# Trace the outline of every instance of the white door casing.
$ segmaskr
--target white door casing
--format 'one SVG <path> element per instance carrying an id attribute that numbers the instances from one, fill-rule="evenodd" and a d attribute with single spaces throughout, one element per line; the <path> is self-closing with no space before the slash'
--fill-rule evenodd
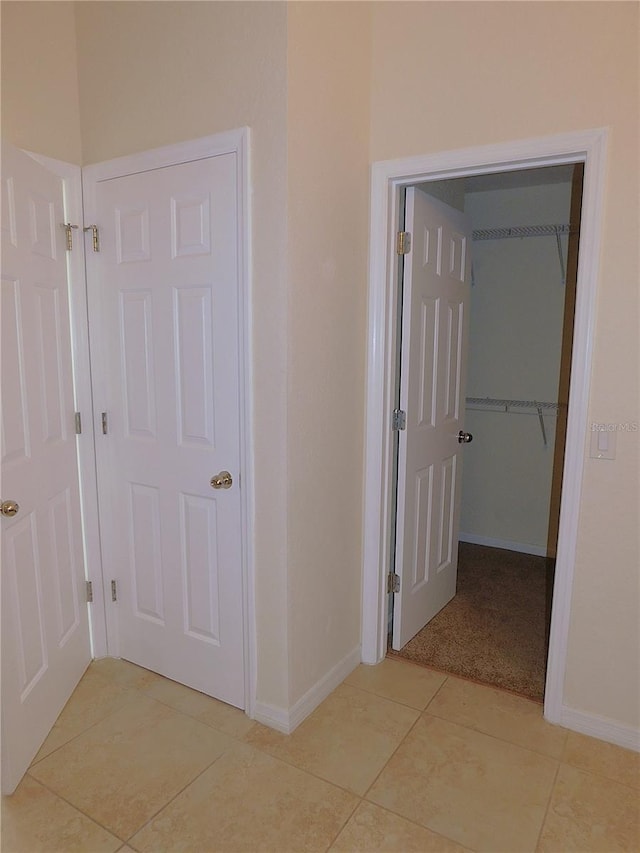
<path id="1" fill-rule="evenodd" d="M 20 509 L 14 517 L 2 517 L 2 792 L 12 793 L 90 661 L 90 650 L 76 445 L 68 283 L 64 228 L 65 217 L 63 181 L 29 156 L 3 142 L 2 172 L 2 500 L 15 499 Z"/>
<path id="2" fill-rule="evenodd" d="M 243 500 L 246 424 L 243 418 L 241 293 L 242 257 L 238 210 L 241 200 L 237 152 L 168 159 L 162 148 L 137 162 L 135 156 L 85 169 L 85 216 L 99 227 L 100 251 L 87 256 L 96 432 L 105 586 L 116 580 L 119 597 L 108 617 L 109 651 L 239 707 L 247 705 L 245 636 L 246 560 L 245 542 L 247 498 Z M 213 491 L 209 479 L 223 469 L 232 473 L 233 486 Z M 106 435 L 102 431 L 101 412 L 106 412 Z"/>
<path id="3" fill-rule="evenodd" d="M 585 164 L 569 405 L 556 569 L 555 576 L 544 711 L 547 720 L 585 731 L 579 713 L 564 705 L 564 685 L 583 469 L 588 425 L 593 326 L 599 266 L 605 180 L 607 129 L 598 129 L 448 151 L 374 163 L 372 169 L 365 456 L 362 629 L 362 658 L 365 663 L 378 663 L 385 655 L 387 630 L 386 587 L 392 518 L 391 501 L 393 476 L 391 426 L 395 372 L 395 345 L 396 313 L 394 280 L 396 273 L 394 248 L 399 219 L 399 190 L 420 182 L 578 162 Z M 624 741 L 609 729 L 605 738 L 620 743 Z"/>
<path id="4" fill-rule="evenodd" d="M 457 438 L 463 427 L 470 302 L 470 258 L 471 232 L 464 214 L 412 187 L 407 189 L 405 230 L 412 235 L 411 249 L 404 262 L 400 394 L 400 409 L 406 413 L 406 428 L 399 431 L 396 558 L 395 569 L 400 578 L 400 591 L 394 598 L 393 648 L 399 650 L 453 598 L 456 588 L 463 445 Z"/>

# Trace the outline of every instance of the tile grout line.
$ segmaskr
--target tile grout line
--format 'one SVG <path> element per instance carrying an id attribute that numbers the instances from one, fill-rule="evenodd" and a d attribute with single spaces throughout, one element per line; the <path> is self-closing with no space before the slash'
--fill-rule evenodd
<path id="1" fill-rule="evenodd" d="M 177 708 L 169 703 L 150 694 L 145 687 L 130 686 L 128 689 L 134 690 L 168 708 L 188 718 L 204 725 L 226 736 L 237 739 L 235 735 L 230 734 L 217 726 L 211 724 L 184 710 Z M 229 704 L 213 697 L 182 684 L 157 673 L 153 673 L 163 682 L 176 685 L 180 688 L 190 691 L 197 695 L 225 705 Z M 243 709 L 236 708 L 230 705 L 228 706 L 242 713 L 253 725 L 257 722 L 247 716 Z M 131 665 L 137 666 L 135 663 Z"/>
<path id="2" fill-rule="evenodd" d="M 560 764 L 562 760 L 536 750 L 508 740 L 506 740 L 501 737 L 449 719 L 425 710 L 421 716 L 426 715 L 432 719 L 440 721 L 491 739 L 501 744 L 517 749 L 521 749 L 531 754 L 548 760 Z"/>
<path id="3" fill-rule="evenodd" d="M 169 806 L 188 788 L 193 784 L 206 772 L 218 762 L 221 758 L 227 754 L 228 750 L 225 750 L 219 755 L 199 773 L 179 790 L 175 795 L 171 797 L 155 812 L 128 837 L 124 843 L 129 844 L 134 837 L 136 835 L 144 829 L 163 811 Z"/>
<path id="4" fill-rule="evenodd" d="M 494 689 L 536 705 L 538 704 L 526 698 L 502 689 L 463 678 L 454 674 L 450 674 L 429 701 L 421 713 L 423 714 L 427 713 L 432 717 L 448 722 L 454 723 L 477 733 L 484 734 L 495 739 L 513 746 L 521 746 L 521 744 L 517 744 L 512 741 L 500 736 L 489 733 L 475 726 L 458 723 L 446 717 L 437 714 L 429 710 L 429 708 L 444 687 L 450 677 L 470 683 L 482 688 Z M 538 750 L 522 746 L 529 751 L 558 761 L 562 761 L 562 757 L 556 758 Z M 565 742 L 562 749 L 562 756 L 566 749 L 566 740 L 568 736 L 569 730 L 561 726 L 552 726 L 565 732 Z M 541 720 L 546 723 L 542 715 Z"/>
<path id="5" fill-rule="evenodd" d="M 216 726 L 205 722 L 196 716 L 176 707 L 167 702 L 157 698 L 151 695 L 142 689 L 139 691 L 148 698 L 152 699 L 167 708 L 190 719 L 229 737 L 234 737 Z M 209 698 L 214 699 L 214 697 L 208 697 L 207 694 L 200 694 Z M 187 689 L 191 689 L 184 685 L 179 685 Z"/>
<path id="6" fill-rule="evenodd" d="M 445 675 L 445 677 L 443 681 L 434 694 L 425 705 L 425 708 L 422 709 L 421 713 L 424 713 L 440 693 L 443 689 L 447 683 L 449 679 L 449 675 Z"/>
<path id="7" fill-rule="evenodd" d="M 30 774 L 29 769 L 25 775 L 29 775 L 31 779 L 44 788 L 55 797 L 66 803 L 77 812 L 85 817 L 98 826 L 102 828 L 112 836 L 123 843 L 121 845 L 128 845 L 130 840 L 147 825 L 177 797 L 181 794 L 204 773 L 208 770 L 230 750 L 226 749 L 192 779 L 179 791 L 162 805 L 156 812 L 130 835 L 124 839 L 113 830 L 102 823 L 93 816 L 40 780 Z M 227 735 L 230 739 L 236 742 L 230 746 L 232 748 L 237 744 L 243 743 Z"/>
<path id="8" fill-rule="evenodd" d="M 31 773 L 31 768 L 36 766 L 81 736 L 113 716 L 134 701 L 136 697 L 131 696 L 117 708 L 105 716 L 74 736 L 38 761 L 29 766 L 25 774 L 55 797 L 64 802 L 76 811 L 107 832 L 113 837 L 122 842 L 121 847 L 128 844 L 129 840 L 143 828 L 190 785 L 223 756 L 229 751 L 226 749 L 192 779 L 179 791 L 158 809 L 146 822 L 133 833 L 125 839 L 99 821 L 93 816 L 43 782 Z M 195 718 L 164 703 L 147 694 L 144 689 L 131 685 L 126 685 L 114 678 L 101 676 L 106 681 L 117 684 L 127 690 L 133 691 L 158 704 L 193 721 Z M 213 730 L 233 741 L 232 747 L 243 742 L 232 736 L 218 730 Z"/>
<path id="9" fill-rule="evenodd" d="M 255 744 L 243 740 L 242 742 L 261 753 L 281 762 L 322 782 L 334 786 L 351 795 L 359 798 L 363 800 L 370 787 L 366 788 L 364 793 L 362 794 L 352 790 L 341 783 L 329 780 L 313 771 L 299 766 L 286 756 L 275 755 L 264 748 Z M 400 740 L 399 744 L 394 749 L 375 778 L 377 778 L 402 742 L 420 718 L 421 712 L 415 708 L 403 705 L 385 697 L 378 696 L 367 691 L 361 691 L 397 705 L 408 710 L 414 711 L 418 714 L 417 718 Z M 292 735 L 285 735 L 280 733 L 284 737 L 289 737 Z M 264 726 L 270 731 L 274 731 L 268 727 Z M 354 685 L 348 685 L 350 688 Z M 358 690 L 361 688 L 353 688 Z"/>
<path id="10" fill-rule="evenodd" d="M 354 797 L 363 799 L 364 795 L 358 793 L 346 787 L 341 783 L 329 780 L 313 771 L 296 765 L 293 761 L 285 757 L 275 755 L 262 747 L 245 741 L 241 741 L 244 745 L 262 754 L 291 768 L 309 776 L 318 781 L 336 788 Z"/>
<path id="11" fill-rule="evenodd" d="M 348 686 L 374 696 L 378 698 L 387 700 L 399 705 L 422 713 L 440 691 L 449 677 L 443 673 L 436 673 L 443 676 L 443 681 L 436 689 L 434 693 L 428 700 L 424 708 L 417 707 L 406 702 L 383 695 L 374 689 L 351 683 L 348 676 L 339 686 L 344 685 Z"/>
<path id="12" fill-rule="evenodd" d="M 540 828 L 536 838 L 536 842 L 534 850 L 538 850 L 543 832 L 546 824 L 552 799 L 555 791 L 561 764 L 559 760 L 558 763 L 551 786 L 544 813 L 540 824 Z"/>
<path id="13" fill-rule="evenodd" d="M 104 716 L 89 725 L 48 753 L 40 759 L 34 759 L 27 769 L 27 773 L 31 769 L 55 754 L 61 749 L 67 746 L 80 737 L 85 734 L 98 725 L 104 722 L 116 713 L 117 713 L 133 701 L 134 697 L 125 700 L 122 705 L 109 712 Z M 55 727 L 58 717 L 51 730 Z"/>
<path id="14" fill-rule="evenodd" d="M 470 853 L 475 853 L 474 849 L 466 846 L 459 841 L 448 836 L 439 831 L 435 830 L 430 827 L 420 823 L 413 819 L 397 812 L 387 806 L 366 799 L 364 802 L 375 807 L 380 809 L 393 816 L 409 823 L 414 826 L 437 836 L 445 841 L 458 845 L 461 849 Z"/>
<path id="15" fill-rule="evenodd" d="M 488 732 L 480 728 L 455 721 L 449 718 L 425 709 L 422 713 L 427 715 L 434 719 L 440 720 L 488 737 L 510 746 L 523 749 L 536 755 L 560 762 L 562 758 L 556 757 L 549 754 L 513 741 L 499 735 Z"/>
<path id="16" fill-rule="evenodd" d="M 376 783 L 388 765 L 414 729 L 418 724 L 422 717 L 422 713 L 419 712 L 416 719 L 401 739 L 371 783 L 364 792 L 363 798 L 366 799 L 372 788 Z"/>
<path id="17" fill-rule="evenodd" d="M 375 778 L 367 789 L 363 795 L 363 801 L 371 805 L 381 808 L 385 811 L 422 829 L 431 832 L 449 842 L 456 844 L 472 853 L 471 848 L 467 848 L 457 840 L 443 834 L 410 818 L 376 802 L 374 800 L 368 799 L 368 795 L 373 787 L 398 751 L 422 718 L 423 711 L 419 715 L 415 722 L 407 732 Z M 432 699 L 437 695 L 438 690 Z"/>
<path id="18" fill-rule="evenodd" d="M 168 800 L 123 842 L 127 845 L 136 834 L 140 832 L 192 784 L 233 748 L 238 744 L 245 743 L 238 738 L 209 725 L 185 712 L 172 706 L 149 694 L 144 687 L 127 685 L 127 689 L 135 690 L 146 698 L 151 700 L 181 716 L 206 726 L 234 742 L 218 756 L 174 795 Z M 163 681 L 178 684 L 188 690 L 193 689 L 155 673 Z"/>
<path id="19" fill-rule="evenodd" d="M 48 791 L 51 795 L 70 806 L 73 810 L 89 820 L 96 825 L 103 829 L 116 839 L 122 843 L 121 846 L 128 842 L 95 818 L 73 803 L 64 796 L 57 792 L 46 784 L 30 774 L 29 770 L 24 774 L 29 777 L 34 781 Z"/>
<path id="20" fill-rule="evenodd" d="M 308 770 L 302 768 L 285 759 L 275 756 L 261 748 L 249 743 L 245 740 L 228 734 L 212 727 L 171 706 L 166 704 L 145 692 L 144 688 L 125 684 L 111 677 L 104 681 L 116 682 L 128 690 L 134 691 L 168 709 L 190 720 L 198 722 L 235 742 L 232 746 L 239 744 L 249 747 L 300 772 L 304 773 L 321 782 L 332 786 L 362 801 L 362 796 L 338 783 L 330 781 Z M 143 824 L 130 836 L 124 840 L 110 829 L 102 824 L 89 814 L 70 801 L 65 798 L 33 776 L 31 778 L 39 784 L 43 785 L 50 793 L 65 802 L 78 812 L 102 828 L 116 838 L 126 844 L 139 832 L 145 827 L 165 808 L 200 776 L 228 752 L 227 748 L 179 791 L 164 804 Z M 94 723 L 50 753 L 51 756 L 57 751 L 118 712 L 133 700 L 132 698 L 100 720 Z M 48 755 L 39 760 L 44 761 Z M 357 807 L 358 803 L 355 804 L 354 811 Z M 159 677 L 164 679 L 164 675 Z M 416 711 L 418 709 L 410 709 Z"/>
<path id="21" fill-rule="evenodd" d="M 367 802 L 385 809 L 385 807 L 367 797 L 384 771 L 421 719 L 427 717 L 447 723 L 490 738 L 495 741 L 519 749 L 523 749 L 535 755 L 556 763 L 553 780 L 544 814 L 542 818 L 536 844 L 538 843 L 546 818 L 547 813 L 559 771 L 561 760 L 526 748 L 492 735 L 438 716 L 428 711 L 429 707 L 446 683 L 447 678 L 428 702 L 423 711 L 419 712 L 419 716 L 405 735 L 363 795 L 363 799 Z M 458 840 L 442 834 L 399 813 L 387 808 L 390 813 L 408 821 L 414 825 L 435 833 L 441 837 L 456 844 L 461 844 Z"/>
<path id="22" fill-rule="evenodd" d="M 331 841 L 325 849 L 325 853 L 328 853 L 337 840 L 340 835 L 352 818 L 357 810 L 363 802 L 362 796 L 356 795 L 358 799 L 353 808 L 341 825 L 338 830 L 333 836 Z"/>
<path id="23" fill-rule="evenodd" d="M 636 798 L 640 799 L 640 787 L 634 786 L 606 775 L 601 772 L 590 770 L 578 765 L 574 764 L 564 758 L 559 759 L 559 764 L 584 774 L 588 776 L 592 776 L 602 781 L 610 784 L 619 785 L 633 794 Z"/>

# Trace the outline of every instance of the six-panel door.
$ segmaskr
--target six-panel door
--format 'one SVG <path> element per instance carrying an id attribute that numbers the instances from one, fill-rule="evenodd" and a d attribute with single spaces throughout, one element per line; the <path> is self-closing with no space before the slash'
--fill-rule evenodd
<path id="1" fill-rule="evenodd" d="M 76 450 L 72 367 L 62 181 L 25 154 L 3 143 L 2 165 L 2 501 L 12 500 L 20 507 L 15 515 L 2 517 L 2 788 L 4 794 L 13 791 L 90 661 L 90 650 Z"/>
<path id="2" fill-rule="evenodd" d="M 412 248 L 404 263 L 400 408 L 406 411 L 406 429 L 399 434 L 396 572 L 401 576 L 401 588 L 394 600 L 393 649 L 401 649 L 455 594 L 456 586 L 462 455 L 458 434 L 463 425 L 470 286 L 470 229 L 463 214 L 416 188 L 406 190 L 406 229 L 412 233 Z"/>
<path id="3" fill-rule="evenodd" d="M 240 707 L 244 707 L 240 470 L 237 187 L 235 154 L 231 153 L 97 181 L 87 194 L 96 201 L 90 215 L 100 228 L 100 253 L 88 253 L 89 295 L 97 410 L 105 412 L 106 435 L 98 418 L 97 449 L 105 576 L 117 580 L 119 656 Z M 232 488 L 213 489 L 210 480 L 221 471 L 231 472 Z"/>

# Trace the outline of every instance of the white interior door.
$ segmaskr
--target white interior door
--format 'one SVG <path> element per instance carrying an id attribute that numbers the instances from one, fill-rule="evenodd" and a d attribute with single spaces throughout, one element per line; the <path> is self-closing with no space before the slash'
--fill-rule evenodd
<path id="1" fill-rule="evenodd" d="M 456 593 L 458 538 L 463 443 L 459 441 L 463 425 L 467 342 L 469 323 L 471 232 L 462 213 L 426 195 L 418 188 L 407 189 L 405 229 L 412 234 L 412 246 L 404 265 L 400 408 L 406 412 L 406 429 L 399 432 L 396 572 L 400 577 L 400 591 L 394 599 L 392 648 L 401 649 Z"/>
<path id="2" fill-rule="evenodd" d="M 86 215 L 99 226 L 100 252 L 88 252 L 88 281 L 95 374 L 96 435 L 105 579 L 117 581 L 117 638 L 110 636 L 110 652 L 237 706 L 244 707 L 244 678 L 239 400 L 238 221 L 236 155 L 231 153 L 160 168 L 136 167 L 106 178 L 95 167 L 85 170 Z M 231 474 L 216 489 L 209 482 L 222 471 Z"/>
<path id="3" fill-rule="evenodd" d="M 90 646 L 86 597 L 75 429 L 69 307 L 62 180 L 25 154 L 3 143 L 2 157 L 2 502 L 2 547 L 2 793 L 12 793 L 90 661 Z M 15 514 L 11 514 L 11 501 L 20 507 Z"/>

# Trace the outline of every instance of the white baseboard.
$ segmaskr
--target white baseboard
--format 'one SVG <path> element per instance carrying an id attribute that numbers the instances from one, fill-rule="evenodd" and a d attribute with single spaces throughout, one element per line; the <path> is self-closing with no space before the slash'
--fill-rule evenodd
<path id="1" fill-rule="evenodd" d="M 561 710 L 559 722 L 563 727 L 640 753 L 640 730 L 614 721 L 608 718 L 579 711 L 563 706 Z"/>
<path id="2" fill-rule="evenodd" d="M 361 662 L 361 647 L 358 645 L 307 691 L 292 707 L 290 713 L 290 732 L 294 731 L 296 727 L 306 719 L 312 712 Z"/>
<path id="3" fill-rule="evenodd" d="M 253 715 L 253 719 L 263 724 L 268 727 L 286 734 L 290 734 L 289 719 L 289 714 L 286 709 L 256 701 L 254 706 Z"/>
<path id="4" fill-rule="evenodd" d="M 255 704 L 253 718 L 269 727 L 290 735 L 315 709 L 361 662 L 361 647 L 358 645 L 307 691 L 289 710 L 259 702 Z"/>
<path id="5" fill-rule="evenodd" d="M 498 539 L 460 532 L 458 537 L 460 541 L 468 543 L 481 545 L 509 550 L 543 557 L 547 555 L 547 551 L 546 547 L 527 543 L 522 543 L 506 540 Z"/>

